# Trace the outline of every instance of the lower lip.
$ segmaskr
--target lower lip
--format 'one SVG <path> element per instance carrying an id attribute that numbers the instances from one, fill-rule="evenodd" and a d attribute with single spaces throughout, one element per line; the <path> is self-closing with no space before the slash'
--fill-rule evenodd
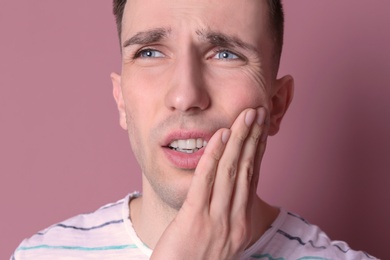
<path id="1" fill-rule="evenodd" d="M 204 147 L 199 150 L 193 153 L 187 153 L 179 152 L 175 150 L 165 147 L 164 146 L 163 150 L 165 154 L 171 163 L 177 168 L 188 170 L 194 170 L 198 164 L 199 161 L 204 151 Z"/>

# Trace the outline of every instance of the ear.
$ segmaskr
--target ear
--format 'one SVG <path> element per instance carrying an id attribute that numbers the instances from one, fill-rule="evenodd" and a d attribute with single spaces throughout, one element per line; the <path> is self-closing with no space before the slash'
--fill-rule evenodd
<path id="1" fill-rule="evenodd" d="M 270 122 L 269 135 L 275 135 L 279 130 L 281 122 L 291 102 L 293 97 L 294 87 L 294 81 L 290 74 L 279 79 L 277 79 L 271 91 L 272 95 L 270 98 Z"/>
<path id="2" fill-rule="evenodd" d="M 121 77 L 119 74 L 115 73 L 111 73 L 110 77 L 111 77 L 113 88 L 113 95 L 116 102 L 119 113 L 119 122 L 121 126 L 124 130 L 127 130 L 126 114 L 125 105 L 122 92 L 121 85 Z"/>

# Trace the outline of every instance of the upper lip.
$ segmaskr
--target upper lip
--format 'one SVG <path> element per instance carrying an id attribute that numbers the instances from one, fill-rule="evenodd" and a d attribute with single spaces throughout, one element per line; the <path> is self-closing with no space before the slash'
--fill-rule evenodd
<path id="1" fill-rule="evenodd" d="M 173 130 L 175 131 L 171 131 L 163 138 L 162 145 L 164 147 L 168 147 L 173 141 L 178 140 L 195 139 L 200 138 L 208 142 L 211 137 L 214 133 L 214 132 L 198 130 Z"/>

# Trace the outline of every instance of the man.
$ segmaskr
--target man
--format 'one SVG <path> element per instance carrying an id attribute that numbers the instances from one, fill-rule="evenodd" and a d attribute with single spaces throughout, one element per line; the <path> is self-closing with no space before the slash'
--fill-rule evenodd
<path id="1" fill-rule="evenodd" d="M 227 0 L 223 1 L 197 0 L 160 1 L 156 0 L 114 0 L 114 12 L 116 16 L 122 51 L 122 74 L 112 74 L 113 92 L 119 110 L 120 124 L 128 133 L 132 148 L 143 172 L 143 194 L 134 193 L 117 202 L 103 207 L 91 214 L 77 216 L 47 229 L 22 242 L 14 254 L 14 259 L 200 259 L 376 259 L 366 253 L 352 250 L 343 242 L 333 242 L 318 228 L 296 215 L 270 205 L 260 199 L 256 193 L 260 170 L 260 163 L 266 147 L 267 136 L 276 134 L 293 96 L 293 80 L 291 76 L 276 79 L 283 39 L 283 14 L 280 2 L 272 0 Z"/>

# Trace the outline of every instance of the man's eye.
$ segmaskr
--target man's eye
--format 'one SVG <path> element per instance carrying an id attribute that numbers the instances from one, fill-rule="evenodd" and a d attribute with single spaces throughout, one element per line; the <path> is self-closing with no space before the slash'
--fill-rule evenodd
<path id="1" fill-rule="evenodd" d="M 213 58 L 217 59 L 221 59 L 230 60 L 238 59 L 241 58 L 237 55 L 229 51 L 225 50 L 221 51 L 218 51 Z"/>
<path id="2" fill-rule="evenodd" d="M 146 49 L 139 51 L 136 55 L 136 57 L 145 58 L 161 58 L 165 56 L 159 51 L 151 49 Z"/>

